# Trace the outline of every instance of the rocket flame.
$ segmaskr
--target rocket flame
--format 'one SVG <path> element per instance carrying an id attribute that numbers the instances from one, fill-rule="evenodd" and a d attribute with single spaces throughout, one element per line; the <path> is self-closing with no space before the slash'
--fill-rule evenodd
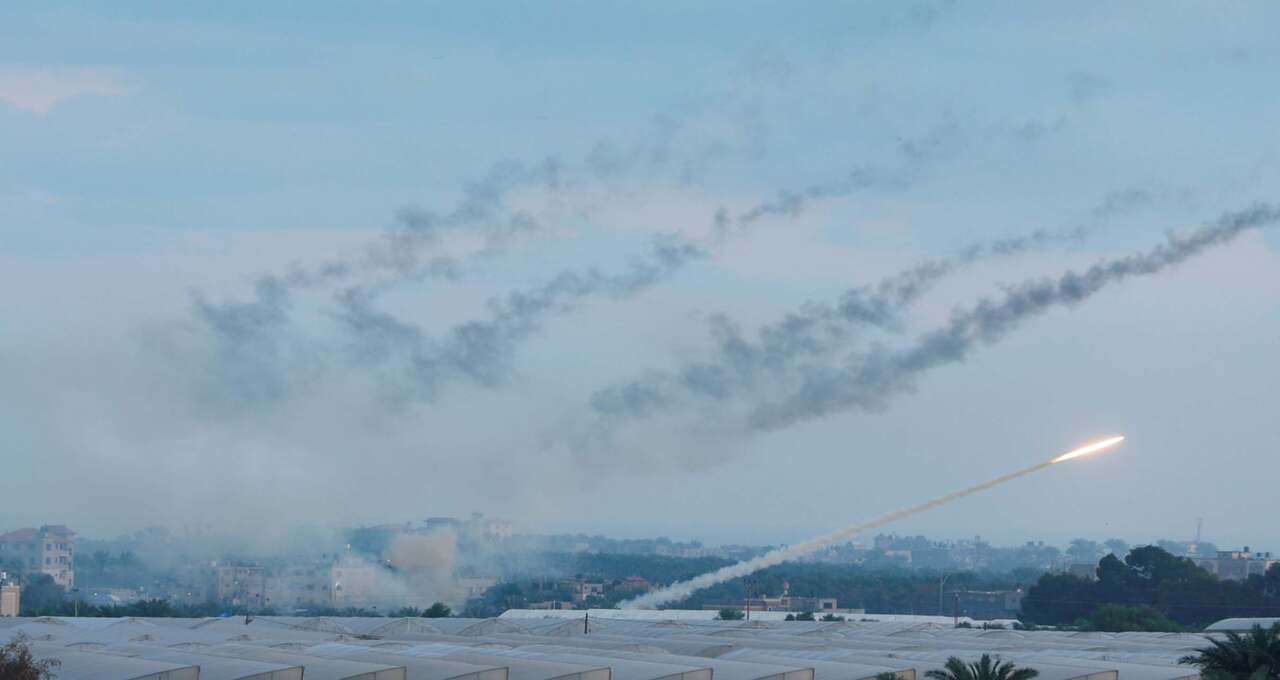
<path id="1" fill-rule="evenodd" d="M 1123 436 L 1116 436 L 1086 445 L 1063 454 L 1051 460 L 1050 463 L 1055 464 L 1083 456 L 1095 453 L 1111 447 L 1118 444 L 1126 438 Z"/>

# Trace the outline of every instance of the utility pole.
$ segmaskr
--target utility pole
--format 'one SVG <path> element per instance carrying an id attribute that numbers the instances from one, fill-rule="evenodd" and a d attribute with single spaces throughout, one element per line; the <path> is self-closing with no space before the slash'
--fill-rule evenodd
<path id="1" fill-rule="evenodd" d="M 953 593 L 954 597 L 953 604 L 953 624 L 958 627 L 959 609 L 959 592 Z"/>
<path id="2" fill-rule="evenodd" d="M 583 634 L 588 636 L 589 632 L 589 610 L 584 612 L 584 623 Z"/>
<path id="3" fill-rule="evenodd" d="M 944 616 L 944 608 L 943 599 L 945 582 L 952 573 L 944 573 L 940 578 L 938 596 L 938 616 Z"/>

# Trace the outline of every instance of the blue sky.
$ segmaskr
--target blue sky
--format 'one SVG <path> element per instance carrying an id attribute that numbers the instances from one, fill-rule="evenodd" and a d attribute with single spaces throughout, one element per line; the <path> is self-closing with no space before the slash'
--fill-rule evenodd
<path id="1" fill-rule="evenodd" d="M 109 533 L 162 517 L 242 529 L 267 513 L 281 522 L 366 522 L 478 510 L 521 518 L 527 527 L 770 542 L 798 539 L 1052 455 L 1098 433 L 1129 432 L 1124 457 L 1012 487 L 899 528 L 955 536 L 1149 539 L 1189 532 L 1198 516 L 1219 543 L 1263 544 L 1268 524 L 1239 499 L 1265 497 L 1277 473 L 1272 423 L 1280 381 L 1273 345 L 1280 328 L 1280 242 L 1273 228 L 1249 233 L 1171 271 L 1114 286 L 1082 304 L 1033 318 L 1010 337 L 926 375 L 874 413 L 852 409 L 761 435 L 733 428 L 734 410 L 797 386 L 759 383 L 741 404 L 710 403 L 622 429 L 607 445 L 582 443 L 599 421 L 592 394 L 714 356 L 715 318 L 728 317 L 747 337 L 776 318 L 994 237 L 1085 228 L 1088 236 L 965 267 L 903 313 L 895 328 L 833 350 L 822 361 L 845 366 L 871 347 L 899 347 L 1008 286 L 1126 255 L 1256 202 L 1280 200 L 1280 103 L 1270 84 L 1280 67 L 1274 3 L 1089 3 L 1068 8 L 1026 3 L 564 3 L 221 3 L 200 7 L 155 3 L 8 3 L 0 12 L 0 303 L 0 422 L 13 475 L 36 482 L 0 511 L 0 525 L 57 521 Z M 491 299 L 540 287 L 562 272 L 624 272 L 655 234 L 676 234 L 709 254 L 635 294 L 593 296 L 556 310 L 509 348 L 499 381 L 444 375 L 437 393 L 405 399 L 406 354 L 370 358 L 338 322 L 342 292 L 356 286 L 430 344 L 492 311 Z M 407 206 L 442 213 L 513 166 L 528 174 L 554 165 L 558 182 L 511 182 L 495 204 L 540 226 L 494 241 L 495 214 L 461 222 L 422 249 L 460 263 L 456 280 L 370 266 Z M 251 303 L 257 277 L 314 269 L 326 261 L 363 265 L 358 277 L 291 291 L 286 320 L 252 343 L 230 347 L 192 302 Z M 737 215 L 789 192 L 836 186 L 854 170 L 874 179 L 855 191 L 813 191 L 801 210 L 766 218 L 720 242 L 711 228 L 718 208 Z M 253 401 L 226 386 L 248 375 L 282 380 L 270 400 Z M 36 490 L 48 484 L 74 492 L 56 503 Z"/>

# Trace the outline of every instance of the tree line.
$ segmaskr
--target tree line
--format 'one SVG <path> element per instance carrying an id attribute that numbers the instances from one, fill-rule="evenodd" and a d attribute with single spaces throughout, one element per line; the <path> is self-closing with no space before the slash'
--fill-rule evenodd
<path id="1" fill-rule="evenodd" d="M 1221 579 L 1185 558 L 1176 556 L 1156 546 L 1144 546 L 1132 550 L 1122 560 L 1111 554 L 1099 561 L 1094 580 L 1067 574 L 1044 574 L 1022 600 L 1023 619 L 1043 625 L 1075 625 L 1102 630 L 1174 630 L 1187 627 L 1199 627 L 1229 617 L 1280 617 L 1280 566 L 1274 566 L 1264 575 L 1252 575 L 1241 581 Z"/>

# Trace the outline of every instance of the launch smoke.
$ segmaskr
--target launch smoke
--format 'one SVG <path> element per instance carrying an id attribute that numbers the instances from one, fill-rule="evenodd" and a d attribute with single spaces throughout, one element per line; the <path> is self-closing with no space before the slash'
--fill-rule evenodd
<path id="1" fill-rule="evenodd" d="M 974 494 L 1034 473 L 1056 464 L 1103 450 L 1119 443 L 1124 437 L 1114 437 L 1073 450 L 1049 460 L 943 496 L 792 546 L 775 549 L 767 553 L 649 593 L 620 604 L 623 609 L 651 608 L 685 599 L 698 590 L 748 575 L 782 563 L 795 560 L 832 546 L 842 544 L 863 533 L 911 516 L 928 511 Z"/>

